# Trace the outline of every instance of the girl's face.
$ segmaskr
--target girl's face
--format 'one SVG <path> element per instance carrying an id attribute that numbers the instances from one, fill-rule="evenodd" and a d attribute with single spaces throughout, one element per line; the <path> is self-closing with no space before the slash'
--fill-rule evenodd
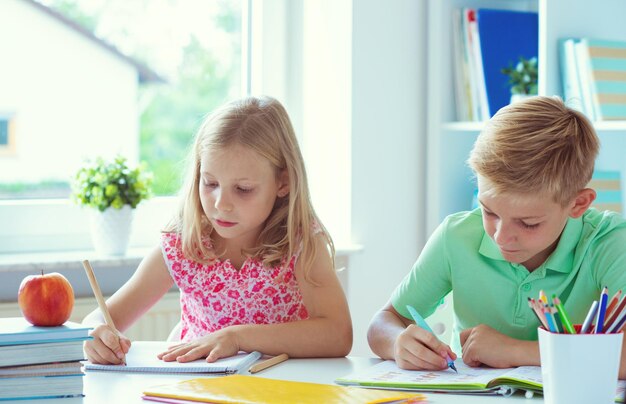
<path id="1" fill-rule="evenodd" d="M 549 197 L 534 195 L 507 194 L 493 195 L 489 193 L 491 186 L 488 181 L 478 176 L 478 182 L 479 192 L 478 197 L 483 213 L 483 225 L 486 232 L 498 246 L 503 257 L 510 262 L 523 264 L 530 272 L 540 266 L 549 256 L 556 247 L 569 215 L 569 210 L 554 202 Z"/>
<path id="2" fill-rule="evenodd" d="M 288 192 L 288 183 L 286 174 L 278 175 L 268 161 L 250 148 L 237 144 L 206 152 L 201 158 L 199 191 L 202 208 L 206 216 L 210 221 L 218 235 L 224 239 L 237 243 L 242 248 L 247 248 L 253 246 L 263 227 L 265 222 L 272 210 L 277 197 L 285 196 Z"/>

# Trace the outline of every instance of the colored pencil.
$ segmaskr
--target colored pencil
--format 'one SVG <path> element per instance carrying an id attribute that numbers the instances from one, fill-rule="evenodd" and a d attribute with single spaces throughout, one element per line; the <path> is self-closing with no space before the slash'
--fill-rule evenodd
<path id="1" fill-rule="evenodd" d="M 619 316 L 622 311 L 626 308 L 626 296 L 622 296 L 621 300 L 616 309 L 614 309 L 612 314 L 611 315 L 605 322 L 605 327 L 610 327 L 613 323 Z"/>
<path id="2" fill-rule="evenodd" d="M 577 334 L 560 300 L 557 296 L 553 295 L 553 301 L 556 308 L 560 317 L 562 324 L 564 328 L 567 333 L 572 334 Z"/>
<path id="3" fill-rule="evenodd" d="M 605 317 L 605 322 L 604 326 L 606 327 L 606 322 L 616 308 L 623 290 L 618 290 L 609 301 L 608 305 L 607 306 Z"/>
<path id="4" fill-rule="evenodd" d="M 536 316 L 540 323 L 545 329 L 549 329 L 548 325 L 542 312 L 537 307 L 535 304 L 535 300 L 532 298 L 528 297 L 528 303 L 533 312 Z"/>
<path id="5" fill-rule="evenodd" d="M 548 302 L 547 296 L 543 290 L 540 290 L 539 295 L 539 300 L 545 304 L 549 303 Z"/>
<path id="6" fill-rule="evenodd" d="M 565 330 L 561 320 L 560 314 L 555 307 L 553 303 L 548 306 L 550 307 L 550 311 L 552 314 L 554 318 L 556 328 L 558 333 L 565 333 Z"/>
<path id="7" fill-rule="evenodd" d="M 607 304 L 608 296 L 608 288 L 606 285 L 601 292 L 599 307 L 596 320 L 595 331 L 596 334 L 602 333 L 604 328 L 604 321 Z"/>
<path id="8" fill-rule="evenodd" d="M 558 331 L 556 328 L 553 315 L 550 311 L 550 308 L 546 305 L 544 305 L 543 311 L 545 315 L 549 327 L 549 331 L 550 331 L 554 333 L 558 333 Z"/>
<path id="9" fill-rule="evenodd" d="M 598 301 L 594 300 L 589 310 L 581 328 L 580 333 L 581 334 L 587 333 L 587 332 L 592 324 L 592 322 L 596 315 L 598 307 Z"/>
<path id="10" fill-rule="evenodd" d="M 610 327 L 605 328 L 606 333 L 612 333 L 619 332 L 623 326 L 625 321 L 626 321 L 626 311 L 623 311 Z"/>

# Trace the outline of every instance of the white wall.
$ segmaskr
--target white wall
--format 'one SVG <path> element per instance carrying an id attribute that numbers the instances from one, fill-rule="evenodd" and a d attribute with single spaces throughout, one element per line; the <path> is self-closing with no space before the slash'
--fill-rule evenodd
<path id="1" fill-rule="evenodd" d="M 349 301 L 352 312 L 355 335 L 353 354 L 362 355 L 370 353 L 366 340 L 366 331 L 370 318 L 386 301 L 395 287 L 409 270 L 421 250 L 424 240 L 424 173 L 426 80 L 426 2 L 409 0 L 382 2 L 374 0 L 353 0 L 352 63 L 352 237 L 354 242 L 363 245 L 363 251 L 351 259 L 349 277 Z"/>
<path id="2" fill-rule="evenodd" d="M 253 67 L 253 92 L 270 94 L 282 100 L 292 117 L 304 151 L 314 203 L 323 221 L 329 228 L 339 248 L 359 244 L 363 249 L 350 257 L 348 272 L 348 297 L 354 325 L 354 355 L 370 355 L 365 332 L 372 316 L 386 301 L 394 288 L 409 270 L 422 247 L 424 238 L 424 179 L 426 64 L 426 2 L 410 0 L 379 1 L 375 0 L 263 0 L 252 4 L 260 7 L 256 28 L 265 27 L 253 32 L 268 49 L 253 49 L 257 62 Z"/>
<path id="3" fill-rule="evenodd" d="M 132 160 L 138 157 L 137 73 L 134 67 L 44 12 L 21 0 L 2 0 L 0 4 L 0 48 L 2 52 L 2 63 L 0 70 L 0 111 L 14 113 L 16 129 L 16 155 L 0 157 L 0 181 L 55 179 L 67 180 L 87 157 L 102 155 L 108 156 L 121 152 Z"/>

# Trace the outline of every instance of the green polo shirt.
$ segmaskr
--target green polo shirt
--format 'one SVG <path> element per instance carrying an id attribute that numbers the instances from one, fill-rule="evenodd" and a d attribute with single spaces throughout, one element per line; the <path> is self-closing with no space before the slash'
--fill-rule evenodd
<path id="1" fill-rule="evenodd" d="M 450 292 L 454 291 L 454 322 L 451 348 L 460 356 L 459 332 L 483 323 L 504 334 L 517 339 L 536 340 L 539 322 L 528 305 L 528 297 L 537 298 L 541 289 L 550 297 L 556 293 L 573 323 L 582 323 L 593 300 L 597 300 L 604 285 L 609 287 L 609 298 L 619 289 L 626 291 L 626 220 L 617 214 L 590 209 L 580 218 L 568 220 L 555 250 L 541 266 L 531 273 L 523 265 L 508 262 L 502 256 L 496 244 L 483 230 L 481 209 L 468 212 L 462 212 L 448 216 L 429 239 L 412 269 L 392 294 L 391 303 L 400 314 L 411 319 L 405 305 L 410 304 L 425 317 L 433 313 L 441 299 Z"/>

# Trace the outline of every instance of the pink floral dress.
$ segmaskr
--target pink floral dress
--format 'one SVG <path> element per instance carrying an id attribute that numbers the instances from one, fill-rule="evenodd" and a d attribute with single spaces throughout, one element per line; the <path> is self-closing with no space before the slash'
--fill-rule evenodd
<path id="1" fill-rule="evenodd" d="M 242 324 L 269 324 L 289 322 L 308 318 L 308 314 L 303 302 L 299 287 L 294 275 L 294 268 L 299 254 L 293 255 L 287 266 L 266 267 L 259 260 L 250 258 L 245 261 L 240 270 L 235 269 L 229 260 L 218 260 L 209 265 L 202 264 L 186 259 L 183 255 L 179 235 L 175 233 L 161 233 L 161 246 L 164 258 L 171 276 L 180 290 L 181 314 L 181 341 L 190 341 L 228 326 Z"/>

